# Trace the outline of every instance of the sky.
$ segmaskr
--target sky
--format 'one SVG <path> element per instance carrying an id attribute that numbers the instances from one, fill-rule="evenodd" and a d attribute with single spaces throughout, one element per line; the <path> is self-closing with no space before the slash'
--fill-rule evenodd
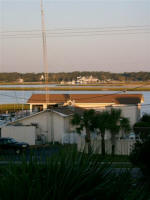
<path id="1" fill-rule="evenodd" d="M 44 4 L 46 30 L 54 30 L 53 34 L 48 35 L 47 40 L 48 62 L 48 72 L 91 71 L 129 72 L 144 71 L 150 71 L 150 0 L 102 0 L 92 1 L 82 0 L 70 0 L 66 1 L 62 0 L 43 0 Z M 41 24 L 40 0 L 0 0 L 0 72 L 44 72 L 42 49 Z M 122 33 L 120 31 L 112 32 L 102 31 L 104 29 L 116 29 L 126 28 L 127 30 Z M 73 29 L 73 34 L 55 33 L 58 31 L 64 32 L 64 29 Z M 128 32 L 128 28 L 144 27 L 142 31 L 137 30 Z M 95 32 L 91 34 L 88 33 L 89 29 L 94 30 L 101 30 L 101 34 Z M 83 28 L 84 34 L 74 33 L 77 31 L 81 31 Z M 16 34 L 15 38 L 10 36 L 12 34 Z M 5 34 L 10 35 L 8 38 Z"/>

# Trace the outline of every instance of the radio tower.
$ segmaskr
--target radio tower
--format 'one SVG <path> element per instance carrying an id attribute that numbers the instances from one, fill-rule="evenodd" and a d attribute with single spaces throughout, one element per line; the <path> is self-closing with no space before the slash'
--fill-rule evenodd
<path id="1" fill-rule="evenodd" d="M 42 34 L 43 50 L 43 57 L 44 71 L 45 87 L 46 99 L 45 99 L 46 101 L 47 106 L 49 101 L 48 90 L 48 63 L 47 50 L 46 35 L 45 23 L 44 18 L 44 11 L 43 4 L 43 0 L 41 0 L 41 18 Z"/>

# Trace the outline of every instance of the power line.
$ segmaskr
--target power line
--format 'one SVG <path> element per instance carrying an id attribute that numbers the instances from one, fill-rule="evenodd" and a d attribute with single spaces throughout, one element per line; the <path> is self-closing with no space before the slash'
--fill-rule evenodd
<path id="1" fill-rule="evenodd" d="M 131 27 L 129 28 L 125 27 L 122 29 L 104 29 L 92 28 L 74 29 L 63 29 L 59 31 L 56 32 L 56 29 L 50 30 L 44 30 L 45 35 L 47 32 L 47 36 L 54 37 L 62 36 L 69 37 L 74 36 L 72 37 L 79 36 L 93 36 L 100 35 L 104 35 L 124 34 L 130 34 L 145 33 L 149 33 L 150 29 L 150 26 L 148 26 L 144 28 L 144 26 L 138 27 L 138 25 L 135 29 L 135 27 L 131 29 Z M 25 38 L 23 37 L 30 38 L 36 38 L 41 37 L 41 36 L 40 32 L 37 32 L 37 33 L 32 30 L 28 30 L 30 31 L 22 31 L 18 33 L 14 31 L 15 32 L 1 32 L 0 35 L 1 39 L 18 38 Z"/>
<path id="2" fill-rule="evenodd" d="M 70 34 L 66 35 L 68 34 L 64 35 L 66 34 L 60 35 L 47 35 L 47 38 L 56 38 L 60 37 L 58 38 L 65 37 L 69 38 L 74 37 L 86 37 L 101 36 L 106 36 L 121 35 L 131 35 L 142 34 L 140 33 L 145 34 L 150 34 L 150 31 L 146 31 L 148 32 L 139 32 L 123 33 L 116 33 L 108 34 L 110 33 L 105 34 L 107 33 L 103 34 L 102 33 L 100 34 L 101 33 L 97 34 L 78 34 L 74 35 L 76 34 L 68 35 Z M 40 34 L 39 36 L 35 36 L 31 37 L 32 36 L 27 36 L 17 37 L 17 34 L 16 36 L 0 37 L 0 39 L 39 39 L 41 38 Z"/>
<path id="3" fill-rule="evenodd" d="M 101 31 L 103 30 L 98 30 L 84 31 L 86 30 L 77 31 L 61 32 L 53 32 L 47 31 L 46 33 L 49 35 L 55 35 L 70 34 L 80 34 L 95 33 L 116 33 L 121 32 L 119 33 L 132 31 L 136 32 L 134 31 L 150 31 L 150 27 L 149 29 L 132 29 L 116 30 L 111 30 L 107 31 L 105 30 Z M 10 34 L 2 34 L 3 37 L 16 36 L 37 36 L 41 35 L 38 33 L 34 33 L 30 32 L 32 33 L 27 33 L 21 34 L 23 33 L 17 34 L 18 33 Z"/>
<path id="4" fill-rule="evenodd" d="M 146 28 L 138 28 L 130 29 L 126 28 L 124 29 L 120 29 L 104 30 L 95 29 L 87 30 L 83 29 L 79 30 L 75 30 L 61 31 L 56 31 L 44 30 L 44 32 L 51 34 L 57 34 L 72 33 L 88 33 L 103 32 L 101 33 L 106 32 L 119 32 L 126 31 L 124 32 L 129 31 L 138 31 L 149 30 L 150 28 L 150 27 Z M 39 34 L 40 32 L 41 31 L 36 32 L 38 31 L 34 32 L 32 31 L 28 31 L 26 32 L 10 32 L 10 33 L 8 32 L 4 33 L 6 32 L 2 33 L 2 31 L 0 34 L 4 36 L 20 35 L 30 35 Z"/>
<path id="5" fill-rule="evenodd" d="M 124 29 L 131 28 L 129 29 L 134 28 L 150 28 L 150 25 L 145 25 L 141 26 L 126 26 L 112 27 L 114 26 L 106 27 L 83 27 L 71 28 L 73 27 L 69 28 L 71 27 L 67 28 L 62 28 L 48 29 L 44 30 L 47 31 L 51 31 L 49 32 L 56 31 L 63 31 L 78 30 L 95 30 L 99 29 L 102 30 L 107 29 L 105 30 L 114 29 Z M 0 31 L 0 33 L 16 32 L 41 32 L 41 30 L 39 29 L 32 29 L 28 30 L 14 30 Z"/>

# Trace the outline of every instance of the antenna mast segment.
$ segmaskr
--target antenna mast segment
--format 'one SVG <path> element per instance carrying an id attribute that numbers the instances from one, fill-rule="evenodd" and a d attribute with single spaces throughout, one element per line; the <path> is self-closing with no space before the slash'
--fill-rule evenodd
<path id="1" fill-rule="evenodd" d="M 45 84 L 46 100 L 46 104 L 47 104 L 49 100 L 48 95 L 48 84 L 47 86 L 48 82 L 48 62 L 47 51 L 46 36 L 46 31 L 45 26 L 44 15 L 43 0 L 41 0 L 41 17 L 42 33 L 43 49 L 43 56 L 44 72 Z"/>

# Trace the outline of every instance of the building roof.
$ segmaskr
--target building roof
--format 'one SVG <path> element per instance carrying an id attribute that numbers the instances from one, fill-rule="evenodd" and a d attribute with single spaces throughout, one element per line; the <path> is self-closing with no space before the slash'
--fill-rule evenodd
<path id="1" fill-rule="evenodd" d="M 67 101 L 68 97 L 68 95 L 66 94 L 49 94 L 47 95 L 48 97 L 48 102 L 51 103 L 63 103 Z M 32 95 L 29 99 L 27 103 L 46 103 L 46 94 L 32 94 Z"/>
<path id="2" fill-rule="evenodd" d="M 142 103 L 143 101 L 143 95 L 141 94 L 48 94 L 48 103 L 55 103 L 53 104 L 65 103 L 70 100 L 75 102 L 76 103 L 105 103 L 124 104 L 135 104 Z M 33 94 L 29 99 L 27 103 L 46 103 L 46 95 L 44 94 Z"/>
<path id="3" fill-rule="evenodd" d="M 66 116 L 73 115 L 74 113 L 83 114 L 83 113 L 86 109 L 78 107 L 66 106 L 62 106 L 60 107 L 53 108 L 48 110 L 53 111 L 59 114 L 62 114 Z"/>
<path id="4" fill-rule="evenodd" d="M 57 114 L 62 117 L 67 117 L 73 115 L 74 113 L 83 114 L 83 113 L 85 110 L 85 109 L 77 107 L 61 106 L 62 107 L 58 107 L 46 110 L 40 111 L 41 112 L 34 113 L 28 116 L 22 117 L 24 118 L 17 119 L 14 121 L 13 122 L 9 122 L 2 127 L 7 126 L 14 125 L 18 125 L 18 122 L 19 124 L 22 120 L 34 117 L 38 115 L 42 115 L 40 114 L 45 113 L 49 112 L 49 113 L 53 112 Z"/>

